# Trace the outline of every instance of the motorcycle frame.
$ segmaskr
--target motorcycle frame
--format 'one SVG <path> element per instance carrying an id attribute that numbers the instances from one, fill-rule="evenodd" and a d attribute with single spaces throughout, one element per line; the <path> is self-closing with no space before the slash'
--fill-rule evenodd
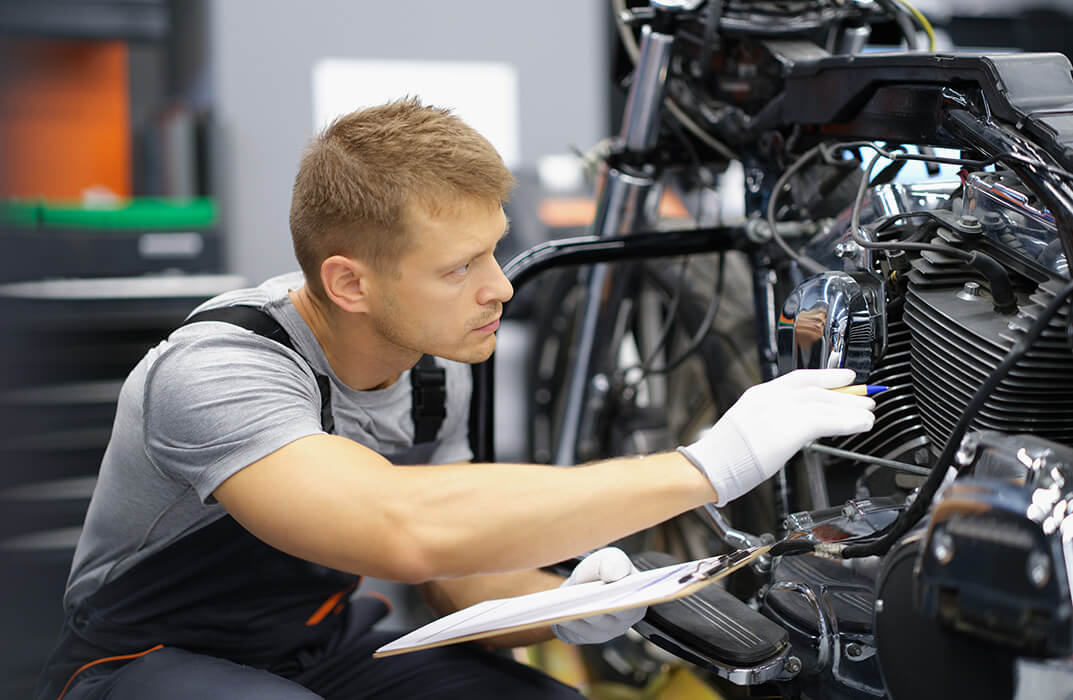
<path id="1" fill-rule="evenodd" d="M 796 128 L 801 148 L 829 139 L 913 143 L 970 150 L 1002 162 L 1013 170 L 1053 214 L 1067 260 L 1073 260 L 1073 181 L 1065 170 L 1073 170 L 1073 139 L 1073 77 L 1068 59 L 1060 54 L 1014 54 L 995 56 L 908 53 L 815 57 L 788 42 L 773 40 L 764 43 L 785 67 L 784 90 L 754 117 L 753 134 Z M 777 375 L 775 335 L 777 312 L 775 262 L 783 256 L 774 245 L 745 236 L 743 227 L 656 232 L 655 205 L 662 190 L 659 174 L 648 159 L 656 145 L 668 64 L 674 45 L 674 21 L 682 15 L 663 15 L 641 29 L 641 49 L 625 111 L 618 156 L 607 168 L 591 236 L 545 243 L 523 252 L 503 268 L 516 289 L 544 271 L 567 266 L 593 265 L 587 284 L 577 360 L 571 368 L 566 405 L 554 461 L 560 464 L 574 463 L 587 393 L 599 366 L 598 325 L 614 317 L 621 294 L 600 295 L 614 281 L 609 263 L 740 249 L 749 254 L 753 285 L 756 338 L 764 381 Z M 476 461 L 494 461 L 494 356 L 475 367 L 470 432 Z M 747 214 L 756 218 L 765 210 L 775 178 L 765 177 L 747 192 Z M 784 471 L 776 485 L 779 520 L 790 514 L 790 494 Z"/>

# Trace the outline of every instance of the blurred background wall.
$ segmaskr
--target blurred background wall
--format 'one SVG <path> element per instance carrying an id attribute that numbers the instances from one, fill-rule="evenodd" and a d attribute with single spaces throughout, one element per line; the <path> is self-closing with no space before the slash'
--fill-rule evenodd
<path id="1" fill-rule="evenodd" d="M 224 222 L 231 232 L 227 249 L 230 268 L 252 280 L 295 268 L 286 224 L 291 185 L 300 155 L 314 129 L 312 69 L 323 58 L 364 58 L 436 61 L 491 61 L 508 63 L 517 71 L 520 154 L 518 167 L 533 168 L 541 155 L 566 152 L 570 143 L 586 148 L 606 134 L 606 6 L 596 0 L 554 0 L 538 3 L 490 2 L 486 0 L 365 2 L 322 0 L 317 2 L 209 0 L 204 8 L 213 110 L 224 141 L 221 151 L 228 177 Z M 398 97 L 410 88 L 400 83 Z"/>

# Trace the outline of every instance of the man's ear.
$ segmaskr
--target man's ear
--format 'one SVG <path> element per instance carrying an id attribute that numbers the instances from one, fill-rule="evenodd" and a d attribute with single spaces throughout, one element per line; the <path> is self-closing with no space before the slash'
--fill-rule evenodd
<path id="1" fill-rule="evenodd" d="M 341 255 L 333 255 L 323 261 L 320 268 L 322 285 L 328 298 L 343 310 L 350 313 L 360 313 L 369 311 L 369 297 L 372 281 L 371 270 L 365 263 L 359 260 Z"/>

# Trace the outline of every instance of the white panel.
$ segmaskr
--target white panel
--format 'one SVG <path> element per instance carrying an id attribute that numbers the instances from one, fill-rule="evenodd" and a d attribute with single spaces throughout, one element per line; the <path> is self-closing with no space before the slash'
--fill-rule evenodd
<path id="1" fill-rule="evenodd" d="M 408 96 L 418 96 L 425 104 L 451 108 L 458 116 L 488 139 L 499 152 L 508 167 L 515 168 L 521 161 L 518 83 L 517 70 L 508 63 L 486 62 L 339 59 L 322 59 L 312 69 L 314 128 L 318 132 L 339 116 L 359 108 L 376 105 Z"/>

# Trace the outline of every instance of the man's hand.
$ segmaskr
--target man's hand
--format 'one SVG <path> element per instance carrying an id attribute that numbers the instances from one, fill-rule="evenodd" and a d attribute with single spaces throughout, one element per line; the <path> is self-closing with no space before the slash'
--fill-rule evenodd
<path id="1" fill-rule="evenodd" d="M 572 644 L 592 644 L 601 643 L 622 635 L 634 624 L 642 619 L 647 611 L 645 607 L 614 612 L 552 625 L 552 631 L 560 639 Z M 622 550 L 614 547 L 607 547 L 590 554 L 581 561 L 560 587 L 594 581 L 613 582 L 637 571 L 628 557 Z"/>
<path id="2" fill-rule="evenodd" d="M 821 437 L 846 435 L 869 430 L 874 422 L 874 400 L 827 390 L 850 384 L 856 376 L 850 369 L 826 369 L 821 370 L 798 370 L 769 382 L 751 387 L 699 441 L 678 449 L 708 478 L 718 495 L 718 504 L 723 505 L 747 492 L 771 476 L 807 443 Z"/>

